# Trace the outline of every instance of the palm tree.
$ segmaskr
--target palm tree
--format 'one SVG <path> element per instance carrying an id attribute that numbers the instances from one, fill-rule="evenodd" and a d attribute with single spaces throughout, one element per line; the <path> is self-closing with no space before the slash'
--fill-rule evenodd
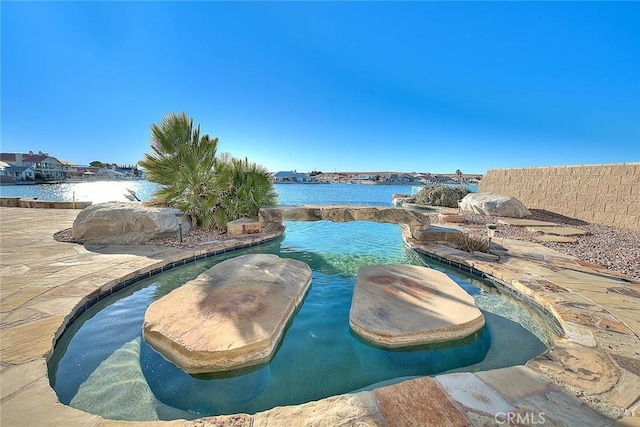
<path id="1" fill-rule="evenodd" d="M 256 216 L 260 206 L 276 204 L 276 194 L 268 172 L 262 167 L 245 161 L 243 167 L 234 165 L 239 162 L 226 155 L 217 157 L 218 138 L 211 138 L 207 135 L 200 136 L 200 126 L 194 128 L 192 119 L 184 113 L 170 113 L 163 118 L 159 125 L 152 125 L 150 143 L 153 154 L 146 154 L 139 163 L 147 172 L 147 179 L 160 185 L 153 197 L 157 203 L 175 207 L 190 215 L 195 225 L 208 229 L 218 228 L 224 229 L 228 221 L 236 219 L 243 215 Z M 245 187 L 239 186 L 240 191 L 234 187 L 243 182 Z"/>
<path id="2" fill-rule="evenodd" d="M 457 169 L 455 173 L 457 175 L 458 179 L 458 183 L 461 184 L 462 184 L 462 173 L 460 169 Z"/>
<path id="3" fill-rule="evenodd" d="M 246 158 L 243 160 L 224 155 L 219 158 L 218 173 L 218 183 L 226 190 L 220 199 L 220 204 L 215 214 L 217 226 L 222 229 L 226 222 L 245 217 L 257 217 L 259 208 L 263 206 L 274 206 L 277 202 L 277 194 L 274 189 L 271 175 L 265 167 L 251 162 Z"/>

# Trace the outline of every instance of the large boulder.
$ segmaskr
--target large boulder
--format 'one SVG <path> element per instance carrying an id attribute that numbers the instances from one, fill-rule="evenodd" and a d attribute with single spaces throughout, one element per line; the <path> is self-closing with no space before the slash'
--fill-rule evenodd
<path id="1" fill-rule="evenodd" d="M 157 238 L 177 237 L 179 232 L 179 225 L 176 215 L 180 210 L 173 208 L 149 207 L 139 203 L 109 202 L 92 205 L 82 210 L 76 218 L 73 225 L 72 234 L 74 239 L 100 244 L 141 244 Z M 186 234 L 192 227 L 188 217 L 184 216 L 182 232 Z"/>
<path id="2" fill-rule="evenodd" d="M 215 265 L 194 279 L 151 304 L 145 314 L 143 330 L 145 340 L 162 355 L 190 374 L 224 371 L 257 365 L 270 361 L 289 321 L 310 286 L 312 273 L 310 267 L 303 262 L 265 254 L 241 255 Z"/>
<path id="3" fill-rule="evenodd" d="M 524 204 L 514 197 L 506 196 L 493 193 L 470 193 L 459 202 L 459 207 L 462 211 L 481 215 L 520 218 L 532 215 L 530 211 L 526 208 Z"/>
<path id="4" fill-rule="evenodd" d="M 449 341 L 464 338 L 481 329 L 485 323 L 485 317 L 477 307 L 473 298 L 445 274 L 427 267 L 398 264 L 374 265 L 363 267 L 358 270 L 349 318 L 352 331 L 384 348 L 397 348 Z"/>

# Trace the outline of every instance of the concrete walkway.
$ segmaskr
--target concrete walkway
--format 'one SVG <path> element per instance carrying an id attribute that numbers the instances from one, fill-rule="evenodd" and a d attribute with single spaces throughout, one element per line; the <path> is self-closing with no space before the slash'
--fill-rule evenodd
<path id="1" fill-rule="evenodd" d="M 404 426 L 429 425 L 498 425 L 518 422 L 522 425 L 571 425 L 592 426 L 611 425 L 625 415 L 620 425 L 640 425 L 640 313 L 640 286 L 612 273 L 572 259 L 532 243 L 511 241 L 498 242 L 506 249 L 497 263 L 479 260 L 444 246 L 419 245 L 408 237 L 408 241 L 419 249 L 448 261 L 492 275 L 511 291 L 521 293 L 548 310 L 559 321 L 566 333 L 546 354 L 522 366 L 482 372 L 452 374 L 421 378 L 368 391 L 332 397 L 298 406 L 280 407 L 252 415 L 243 414 L 187 421 L 125 423 L 128 425 L 197 426 L 377 425 Z M 250 244 L 271 236 L 257 236 L 214 244 L 194 250 L 147 246 L 86 246 L 57 242 L 52 238 L 55 232 L 70 227 L 78 211 L 64 210 L 2 208 L 0 213 L 0 426 L 86 426 L 123 425 L 123 421 L 111 421 L 60 404 L 49 384 L 46 364 L 54 343 L 76 313 L 101 294 L 174 263 L 235 245 Z"/>

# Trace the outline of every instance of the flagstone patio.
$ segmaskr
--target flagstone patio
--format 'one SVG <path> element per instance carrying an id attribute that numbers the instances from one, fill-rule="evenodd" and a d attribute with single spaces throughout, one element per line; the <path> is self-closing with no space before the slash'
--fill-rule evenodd
<path id="1" fill-rule="evenodd" d="M 296 406 L 274 408 L 260 413 L 213 417 L 191 421 L 182 420 L 126 423 L 131 426 L 206 426 L 373 425 L 405 426 L 426 425 L 479 425 L 499 423 L 511 416 L 556 425 L 604 426 L 609 425 L 639 425 L 640 415 L 640 284 L 627 277 L 558 253 L 532 242 L 494 238 L 493 243 L 502 246 L 499 261 L 489 261 L 444 245 L 420 243 L 405 235 L 407 242 L 427 255 L 474 273 L 488 276 L 506 291 L 516 293 L 541 307 L 560 324 L 566 336 L 557 339 L 550 350 L 525 365 L 483 372 L 447 374 L 416 379 L 367 391 L 336 396 Z M 78 211 L 1 207 L 0 215 L 0 426 L 76 425 L 99 426 L 123 425 L 121 421 L 110 421 L 61 404 L 49 384 L 47 362 L 56 340 L 76 315 L 104 294 L 174 264 L 238 246 L 254 244 L 277 235 L 254 234 L 194 250 L 152 246 L 85 246 L 54 241 L 53 233 L 70 227 Z"/>

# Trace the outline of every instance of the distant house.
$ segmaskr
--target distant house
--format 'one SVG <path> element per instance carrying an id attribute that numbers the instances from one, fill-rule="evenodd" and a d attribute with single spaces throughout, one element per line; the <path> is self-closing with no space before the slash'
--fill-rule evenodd
<path id="1" fill-rule="evenodd" d="M 355 182 L 366 182 L 375 181 L 375 176 L 368 174 L 357 174 L 353 176 L 352 176 L 350 180 L 350 181 Z"/>
<path id="2" fill-rule="evenodd" d="M 20 153 L 0 153 L 0 160 L 12 166 L 27 167 L 32 170 L 36 178 L 41 178 L 47 180 L 53 180 L 64 179 L 63 164 L 54 157 L 48 156 L 50 155 L 41 151 L 36 155 L 31 150 L 28 154 Z"/>
<path id="3" fill-rule="evenodd" d="M 4 177 L 1 181 L 6 183 L 10 183 L 20 181 L 31 181 L 35 180 L 35 173 L 30 167 L 26 166 L 14 166 L 0 160 L 0 176 Z"/>
<path id="4" fill-rule="evenodd" d="M 398 176 L 398 181 L 402 183 L 415 183 L 419 181 L 413 176 L 409 174 L 402 174 Z"/>
<path id="5" fill-rule="evenodd" d="M 380 181 L 384 182 L 388 182 L 390 183 L 399 181 L 398 180 L 398 174 L 392 173 L 388 174 L 383 174 L 380 179 Z"/>
<path id="6" fill-rule="evenodd" d="M 116 171 L 116 170 L 105 168 L 99 168 L 98 173 L 97 171 L 96 175 L 102 178 L 113 179 L 124 179 L 128 176 L 127 175 L 121 172 Z"/>
<path id="7" fill-rule="evenodd" d="M 5 174 L 11 176 L 15 177 L 17 181 L 31 181 L 35 180 L 35 174 L 33 170 L 29 167 L 25 166 L 10 166 L 4 169 Z"/>
<path id="8" fill-rule="evenodd" d="M 274 179 L 276 183 L 303 183 L 310 182 L 311 178 L 310 178 L 309 174 L 299 173 L 292 171 L 281 171 L 274 174 Z"/>
<path id="9" fill-rule="evenodd" d="M 416 183 L 420 181 L 412 175 L 408 174 L 388 173 L 384 173 L 386 174 L 380 175 L 379 182 L 390 183 L 401 184 L 412 183 Z"/>
<path id="10" fill-rule="evenodd" d="M 116 166 L 115 169 L 116 171 L 124 174 L 129 178 L 136 178 L 141 176 L 142 175 L 140 170 L 138 169 L 136 165 L 132 165 L 126 166 L 122 165 L 124 166 Z"/>
<path id="11" fill-rule="evenodd" d="M 78 178 L 86 179 L 90 179 L 95 178 L 98 174 L 100 168 L 96 167 L 88 166 L 75 166 L 75 170 Z"/>
<path id="12" fill-rule="evenodd" d="M 419 181 L 425 184 L 450 184 L 454 182 L 455 181 L 452 181 L 450 177 L 442 176 L 427 174 L 423 174 L 421 175 L 420 176 Z"/>
<path id="13" fill-rule="evenodd" d="M 78 172 L 77 166 L 71 162 L 62 159 L 56 158 L 60 163 L 62 165 L 62 169 L 63 173 L 65 179 L 72 179 L 77 178 L 82 174 Z"/>
<path id="14" fill-rule="evenodd" d="M 343 183 L 348 181 L 351 175 L 346 173 L 323 173 L 314 177 L 316 181 L 323 182 Z"/>

